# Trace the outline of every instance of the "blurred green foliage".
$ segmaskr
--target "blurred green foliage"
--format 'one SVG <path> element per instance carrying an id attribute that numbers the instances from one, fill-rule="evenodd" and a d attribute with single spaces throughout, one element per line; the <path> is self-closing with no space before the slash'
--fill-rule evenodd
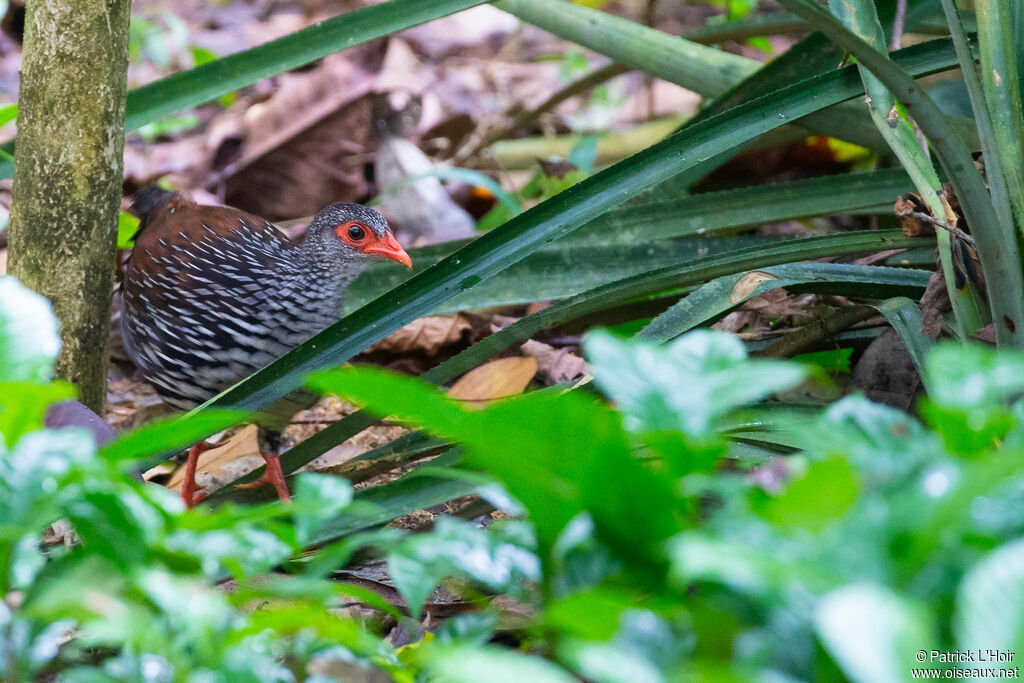
<path id="1" fill-rule="evenodd" d="M 71 393 L 48 378 L 57 349 L 55 324 L 45 302 L 8 277 L 0 280 L 0 581 L 0 679 L 229 681 L 371 680 L 373 670 L 400 680 L 469 681 L 500 674 L 508 680 L 676 681 L 702 675 L 716 680 L 801 679 L 903 680 L 918 665 L 917 650 L 1019 649 L 1024 579 L 1024 354 L 975 346 L 937 346 L 926 361 L 929 396 L 921 403 L 922 420 L 853 395 L 813 413 L 777 404 L 769 424 L 758 418 L 757 404 L 814 376 L 813 365 L 749 358 L 742 344 L 728 334 L 697 330 L 665 346 L 592 332 L 584 345 L 599 391 L 537 392 L 471 411 L 424 382 L 371 368 L 348 367 L 317 374 L 310 382 L 461 444 L 461 475 L 481 478 L 480 493 L 515 516 L 486 527 L 440 516 L 430 531 L 417 534 L 386 528 L 359 533 L 321 551 L 305 552 L 324 524 L 358 511 L 347 480 L 311 472 L 296 478 L 294 504 L 184 508 L 176 495 L 133 476 L 142 462 L 243 417 L 236 413 L 203 413 L 144 428 L 97 452 L 90 435 L 79 428 L 42 429 L 42 407 Z M 382 558 L 405 605 L 394 606 L 365 588 L 337 580 L 333 572 L 358 553 Z M 467 598 L 467 611 L 426 632 L 419 618 L 439 582 Z M 385 636 L 399 624 L 413 641 L 396 649 Z M 349 609 L 354 602 L 370 605 L 377 617 Z"/>

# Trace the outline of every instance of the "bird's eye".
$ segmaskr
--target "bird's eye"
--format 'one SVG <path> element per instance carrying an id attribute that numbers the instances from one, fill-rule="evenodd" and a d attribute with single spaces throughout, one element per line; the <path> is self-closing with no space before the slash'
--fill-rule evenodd
<path id="1" fill-rule="evenodd" d="M 353 224 L 347 228 L 347 234 L 350 240 L 357 242 L 363 240 L 366 236 L 366 231 L 361 226 Z"/>

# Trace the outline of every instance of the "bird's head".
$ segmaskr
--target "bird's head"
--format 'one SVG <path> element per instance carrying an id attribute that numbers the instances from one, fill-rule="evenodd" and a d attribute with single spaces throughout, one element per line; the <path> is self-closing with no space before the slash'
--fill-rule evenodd
<path id="1" fill-rule="evenodd" d="M 410 257 L 395 237 L 385 219 L 380 213 L 368 207 L 353 203 L 335 203 L 326 207 L 317 214 L 308 229 L 306 240 L 333 257 L 349 262 L 378 257 L 389 258 L 411 269 L 412 265 Z"/>

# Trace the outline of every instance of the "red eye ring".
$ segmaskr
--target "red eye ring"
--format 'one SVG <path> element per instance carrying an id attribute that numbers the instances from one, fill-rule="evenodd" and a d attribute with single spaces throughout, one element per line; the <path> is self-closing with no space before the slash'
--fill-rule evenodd
<path id="1" fill-rule="evenodd" d="M 336 229 L 336 233 L 346 242 L 353 245 L 357 245 L 366 241 L 369 234 L 368 228 L 360 223 L 353 221 L 340 226 Z"/>

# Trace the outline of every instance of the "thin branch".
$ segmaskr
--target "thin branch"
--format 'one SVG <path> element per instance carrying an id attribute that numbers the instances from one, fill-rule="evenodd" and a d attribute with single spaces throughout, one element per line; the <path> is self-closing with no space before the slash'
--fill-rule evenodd
<path id="1" fill-rule="evenodd" d="M 906 216 L 915 218 L 941 228 L 949 232 L 954 236 L 971 245 L 974 246 L 975 242 L 974 238 L 962 230 L 937 219 L 930 215 L 922 212 L 912 211 L 895 211 L 896 215 L 901 217 Z"/>

